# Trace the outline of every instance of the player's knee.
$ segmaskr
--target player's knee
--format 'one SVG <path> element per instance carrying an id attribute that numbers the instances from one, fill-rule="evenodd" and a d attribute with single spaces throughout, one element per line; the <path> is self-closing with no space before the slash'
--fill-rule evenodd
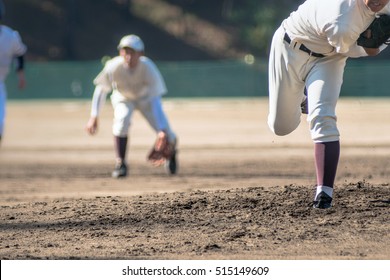
<path id="1" fill-rule="evenodd" d="M 126 137 L 128 135 L 129 129 L 128 127 L 119 126 L 117 125 L 113 125 L 112 131 L 114 136 L 122 137 Z"/>
<path id="2" fill-rule="evenodd" d="M 284 136 L 289 134 L 291 132 L 287 132 L 284 130 L 283 129 L 271 128 L 271 130 L 275 135 L 280 136 Z"/>
<path id="3" fill-rule="evenodd" d="M 128 135 L 130 126 L 130 120 L 129 118 L 125 118 L 123 119 L 114 119 L 112 130 L 114 136 L 124 137 Z"/>
<path id="4" fill-rule="evenodd" d="M 319 116 L 314 119 L 310 121 L 310 130 L 312 139 L 316 142 L 323 142 L 338 141 L 340 136 L 339 131 L 337 127 L 336 118 L 335 116 Z"/>
<path id="5" fill-rule="evenodd" d="M 290 124 L 277 122 L 268 121 L 268 125 L 270 129 L 275 135 L 280 136 L 284 136 L 289 134 L 293 131 L 294 131 L 297 126 L 291 126 Z"/>

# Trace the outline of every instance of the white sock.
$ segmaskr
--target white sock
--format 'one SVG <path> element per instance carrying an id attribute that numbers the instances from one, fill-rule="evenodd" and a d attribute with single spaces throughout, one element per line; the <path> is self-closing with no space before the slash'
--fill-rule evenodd
<path id="1" fill-rule="evenodd" d="M 316 201 L 318 195 L 320 194 L 318 193 L 324 192 L 330 197 L 332 198 L 333 192 L 333 188 L 325 186 L 317 186 L 315 198 Z"/>

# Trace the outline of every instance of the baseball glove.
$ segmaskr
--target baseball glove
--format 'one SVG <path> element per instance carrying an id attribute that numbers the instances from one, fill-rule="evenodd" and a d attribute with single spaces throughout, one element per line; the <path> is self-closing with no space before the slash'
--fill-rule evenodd
<path id="1" fill-rule="evenodd" d="M 174 146 L 168 142 L 167 136 L 164 132 L 160 132 L 157 136 L 157 138 L 152 149 L 151 150 L 148 156 L 148 160 L 155 166 L 159 166 L 165 163 L 165 161 L 171 158 L 174 152 Z"/>
<path id="2" fill-rule="evenodd" d="M 383 44 L 390 44 L 390 39 L 389 41 L 390 33 L 390 15 L 380 15 L 379 17 L 375 18 L 368 28 L 362 33 L 360 35 L 356 43 L 360 46 L 368 48 L 377 48 Z"/>

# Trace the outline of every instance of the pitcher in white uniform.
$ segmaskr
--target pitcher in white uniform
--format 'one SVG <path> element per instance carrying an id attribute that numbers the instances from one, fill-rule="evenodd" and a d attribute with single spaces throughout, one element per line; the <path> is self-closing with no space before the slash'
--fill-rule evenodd
<path id="1" fill-rule="evenodd" d="M 134 111 L 138 109 L 158 135 L 165 134 L 169 142 L 176 148 L 177 139 L 175 134 L 169 124 L 168 119 L 163 110 L 161 98 L 168 91 L 162 76 L 157 67 L 150 58 L 144 56 L 144 42 L 137 36 L 133 34 L 122 38 L 118 46 L 119 56 L 107 61 L 104 68 L 94 80 L 95 88 L 92 100 L 91 115 L 86 127 L 87 132 L 92 135 L 96 133 L 98 126 L 98 117 L 102 106 L 108 93 L 112 92 L 111 100 L 114 111 L 113 132 L 115 144 L 116 158 L 116 164 L 112 176 L 116 178 L 128 176 L 128 166 L 126 160 L 127 147 L 129 130 L 131 123 L 131 118 Z M 176 151 L 167 163 L 167 169 L 170 174 L 175 174 L 177 166 L 176 159 Z"/>
<path id="2" fill-rule="evenodd" d="M 390 14 L 389 0 L 306 0 L 298 9 L 290 14 L 276 31 L 272 41 L 269 62 L 269 108 L 268 125 L 275 134 L 281 136 L 289 134 L 297 128 L 300 122 L 302 111 L 301 106 L 303 101 L 307 102 L 307 119 L 314 144 L 315 164 L 317 180 L 317 184 L 313 207 L 322 209 L 330 208 L 332 204 L 333 190 L 340 152 L 339 133 L 336 122 L 336 113 L 335 109 L 342 85 L 344 69 L 348 57 L 375 56 L 387 46 L 382 46 L 377 49 L 369 49 L 358 46 L 356 42 L 360 34 L 364 32 L 378 14 Z"/>
<path id="3" fill-rule="evenodd" d="M 7 93 L 5 83 L 5 81 L 9 73 L 12 64 L 15 59 L 17 63 L 16 68 L 18 79 L 18 85 L 21 89 L 25 87 L 24 62 L 24 56 L 27 49 L 25 45 L 24 45 L 18 32 L 14 30 L 7 26 L 1 24 L 5 12 L 5 8 L 1 0 L 0 3 L 0 143 L 3 136 L 5 123 L 6 109 Z"/>

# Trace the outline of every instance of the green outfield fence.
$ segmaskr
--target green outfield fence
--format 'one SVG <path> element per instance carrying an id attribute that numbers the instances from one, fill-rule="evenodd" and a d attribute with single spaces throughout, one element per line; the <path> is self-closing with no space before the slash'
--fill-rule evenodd
<path id="1" fill-rule="evenodd" d="M 169 91 L 167 97 L 172 98 L 178 97 L 182 98 L 191 97 L 258 97 L 267 96 L 267 61 L 259 59 L 251 64 L 239 61 L 175 62 L 158 62 L 157 64 L 165 79 Z M 8 92 L 8 99 L 13 100 L 46 99 L 91 99 L 94 87 L 92 82 L 103 66 L 100 61 L 90 61 L 86 62 L 27 62 L 26 67 L 27 88 L 23 91 L 17 90 L 16 75 L 12 72 L 6 81 Z M 390 76 L 390 60 L 350 59 L 347 64 L 342 91 L 342 96 L 389 96 L 389 88 L 387 82 Z"/>

